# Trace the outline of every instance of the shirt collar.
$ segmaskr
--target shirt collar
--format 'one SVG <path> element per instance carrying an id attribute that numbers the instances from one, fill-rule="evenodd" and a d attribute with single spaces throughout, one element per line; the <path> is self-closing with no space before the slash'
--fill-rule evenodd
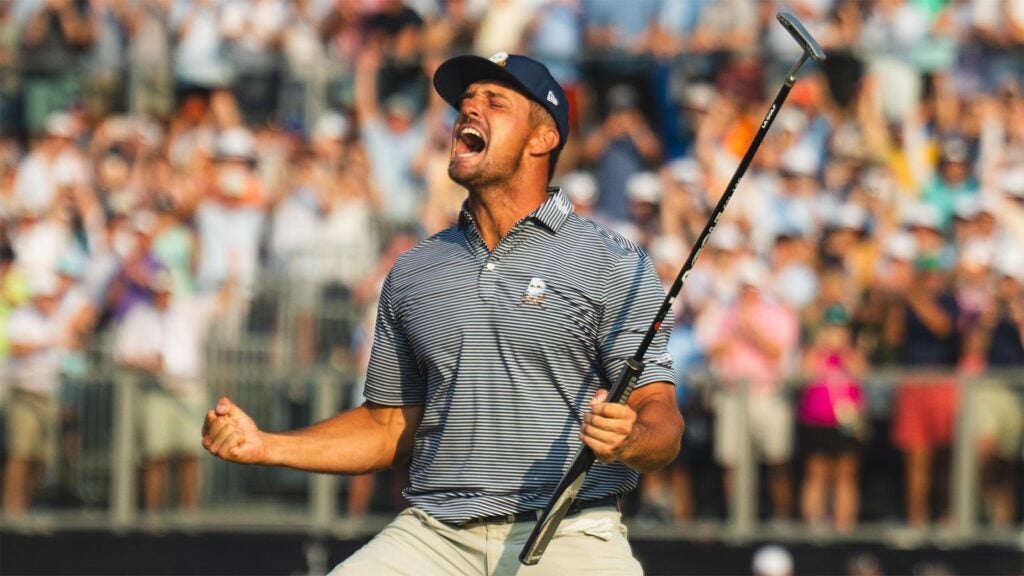
<path id="1" fill-rule="evenodd" d="M 573 204 L 564 191 L 557 187 L 548 187 L 548 199 L 523 220 L 535 220 L 543 225 L 553 232 L 557 232 L 568 218 L 569 214 L 573 212 Z M 458 228 L 464 231 L 474 221 L 468 210 L 468 201 L 464 201 L 459 215 Z"/>

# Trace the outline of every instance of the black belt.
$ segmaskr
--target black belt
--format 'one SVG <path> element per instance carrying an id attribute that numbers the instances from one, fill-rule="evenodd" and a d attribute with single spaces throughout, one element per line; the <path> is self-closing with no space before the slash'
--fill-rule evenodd
<path id="1" fill-rule="evenodd" d="M 541 510 L 533 510 L 524 512 L 475 518 L 462 523 L 454 523 L 458 528 L 467 528 L 487 524 L 509 524 L 524 521 L 536 521 L 541 513 Z M 582 501 L 577 500 L 572 503 L 565 516 L 573 515 L 588 509 L 611 506 L 618 508 L 618 496 L 612 495 L 598 499 Z"/>

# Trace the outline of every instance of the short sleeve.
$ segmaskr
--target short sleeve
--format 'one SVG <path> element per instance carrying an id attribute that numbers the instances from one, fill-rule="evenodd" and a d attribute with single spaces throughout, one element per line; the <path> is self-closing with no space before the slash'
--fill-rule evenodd
<path id="1" fill-rule="evenodd" d="M 426 381 L 417 364 L 414 353 L 403 329 L 395 309 L 394 281 L 391 273 L 384 282 L 377 313 L 374 335 L 366 381 L 364 394 L 367 399 L 375 403 L 391 406 L 418 405 L 424 404 L 426 399 Z"/>
<path id="2" fill-rule="evenodd" d="M 603 298 L 603 310 L 598 334 L 600 357 L 606 378 L 611 382 L 617 381 L 627 358 L 634 355 L 665 297 L 665 292 L 650 260 L 641 250 L 629 252 L 613 265 L 609 272 Z M 641 386 L 655 382 L 674 382 L 674 373 L 672 357 L 668 350 L 673 314 L 668 314 L 644 356 L 645 368 L 636 385 Z"/>

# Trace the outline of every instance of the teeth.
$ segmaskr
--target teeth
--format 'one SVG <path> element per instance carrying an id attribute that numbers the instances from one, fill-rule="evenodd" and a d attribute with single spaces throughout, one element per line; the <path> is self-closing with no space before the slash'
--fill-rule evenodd
<path id="1" fill-rule="evenodd" d="M 460 135 L 464 135 L 468 134 L 476 136 L 482 140 L 483 138 L 482 134 L 474 128 L 470 127 L 466 127 L 462 129 Z"/>

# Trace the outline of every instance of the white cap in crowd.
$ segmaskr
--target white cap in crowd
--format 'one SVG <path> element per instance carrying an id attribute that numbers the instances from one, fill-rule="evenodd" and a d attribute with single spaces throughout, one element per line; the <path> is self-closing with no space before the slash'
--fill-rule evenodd
<path id="1" fill-rule="evenodd" d="M 631 175 L 626 182 L 626 189 L 629 199 L 633 201 L 655 204 L 660 202 L 662 194 L 662 184 L 660 179 L 656 173 L 647 171 L 642 171 Z"/>
<path id="2" fill-rule="evenodd" d="M 1003 276 L 1014 278 L 1019 282 L 1024 283 L 1024 249 L 1019 248 L 1001 249 L 996 257 L 995 255 L 995 269 Z"/>
<path id="3" fill-rule="evenodd" d="M 1001 172 L 997 180 L 998 184 L 1007 195 L 1017 198 L 1024 198 L 1024 165 L 1012 167 Z"/>
<path id="4" fill-rule="evenodd" d="M 703 180 L 703 175 L 702 170 L 697 160 L 691 157 L 685 157 L 674 160 L 665 166 L 669 178 L 678 183 L 691 186 L 698 186 L 702 184 Z"/>
<path id="5" fill-rule="evenodd" d="M 33 297 L 50 297 L 56 295 L 60 287 L 58 276 L 50 272 L 38 272 L 40 273 L 31 274 L 28 279 L 28 288 Z"/>
<path id="6" fill-rule="evenodd" d="M 781 171 L 800 176 L 816 176 L 819 166 L 819 158 L 817 153 L 807 145 L 797 145 L 790 148 L 783 153 L 781 160 Z"/>
<path id="7" fill-rule="evenodd" d="M 312 135 L 312 139 L 316 141 L 323 140 L 341 140 L 347 137 L 350 132 L 350 121 L 343 115 L 333 111 L 328 111 L 321 115 L 317 120 L 314 127 Z"/>
<path id="8" fill-rule="evenodd" d="M 977 196 L 958 196 L 954 201 L 954 214 L 958 219 L 971 220 L 975 219 L 981 212 L 981 199 Z"/>
<path id="9" fill-rule="evenodd" d="M 868 219 L 868 214 L 866 210 L 858 204 L 848 202 L 841 205 L 835 213 L 833 224 L 837 228 L 861 231 L 865 229 Z"/>
<path id="10" fill-rule="evenodd" d="M 677 264 L 681 266 L 686 255 L 684 243 L 682 239 L 676 236 L 663 235 L 655 238 L 650 242 L 649 249 L 650 255 L 655 264 Z"/>
<path id="11" fill-rule="evenodd" d="M 784 108 L 779 111 L 775 121 L 781 130 L 791 132 L 799 133 L 807 126 L 808 122 L 807 116 L 800 110 L 796 108 Z"/>
<path id="12" fill-rule="evenodd" d="M 579 203 L 586 204 L 592 203 L 596 200 L 598 189 L 596 178 L 589 172 L 581 170 L 566 173 L 561 179 L 561 187 L 572 201 Z"/>
<path id="13" fill-rule="evenodd" d="M 77 134 L 77 123 L 74 117 L 70 114 L 66 112 L 55 112 L 46 117 L 45 124 L 45 131 L 47 135 L 61 138 L 74 139 Z"/>
<path id="14" fill-rule="evenodd" d="M 736 276 L 739 283 L 744 286 L 748 286 L 756 288 L 761 288 L 767 282 L 769 274 L 766 266 L 757 257 L 749 257 L 740 262 L 736 270 Z"/>
<path id="15" fill-rule="evenodd" d="M 708 241 L 711 247 L 720 250 L 733 252 L 740 249 L 744 241 L 743 234 L 737 225 L 731 222 L 725 222 L 719 224 L 712 232 Z"/>
<path id="16" fill-rule="evenodd" d="M 941 230 L 941 218 L 937 208 L 930 204 L 923 202 L 913 202 L 905 205 L 903 210 L 902 219 L 902 224 L 907 228 L 921 228 L 935 230 Z"/>
<path id="17" fill-rule="evenodd" d="M 917 257 L 917 243 L 913 235 L 908 232 L 902 231 L 894 233 L 887 237 L 884 243 L 884 253 L 891 259 L 911 262 Z"/>
<path id="18" fill-rule="evenodd" d="M 988 268 L 993 263 L 994 253 L 992 244 L 988 241 L 976 238 L 973 238 L 966 241 L 959 252 L 959 261 L 964 265 Z"/>
<path id="19" fill-rule="evenodd" d="M 217 138 L 216 145 L 216 154 L 219 159 L 250 160 L 255 159 L 255 139 L 249 130 L 239 127 L 225 129 Z"/>

